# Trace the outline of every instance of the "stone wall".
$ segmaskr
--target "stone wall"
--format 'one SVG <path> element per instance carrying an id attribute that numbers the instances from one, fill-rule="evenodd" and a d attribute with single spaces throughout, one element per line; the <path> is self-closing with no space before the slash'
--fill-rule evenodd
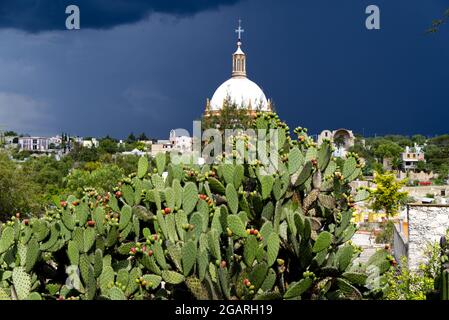
<path id="1" fill-rule="evenodd" d="M 443 190 L 448 196 L 449 194 L 449 187 L 447 186 L 417 186 L 415 187 L 403 187 L 403 191 L 407 192 L 409 196 L 414 197 L 425 197 L 429 194 L 431 194 L 435 196 L 440 196 Z"/>
<path id="2" fill-rule="evenodd" d="M 425 205 L 419 204 L 417 205 L 409 205 L 408 208 L 409 235 L 408 244 L 408 260 L 410 268 L 416 270 L 421 262 L 425 262 L 425 251 L 429 243 L 432 245 L 439 241 L 440 237 L 446 234 L 447 229 L 449 229 L 449 205 Z"/>
<path id="3" fill-rule="evenodd" d="M 420 172 L 412 172 L 414 171 L 406 172 L 402 172 L 402 170 L 399 174 L 399 178 L 402 179 L 408 178 L 410 182 L 411 181 L 416 181 L 414 180 L 421 181 L 429 181 L 438 177 L 438 175 L 432 172 L 428 173 L 422 171 Z"/>
<path id="4" fill-rule="evenodd" d="M 403 256 L 408 257 L 408 243 L 405 236 L 400 227 L 400 225 L 395 223 L 393 233 L 393 244 L 394 256 L 396 260 L 396 261 L 401 262 Z"/>

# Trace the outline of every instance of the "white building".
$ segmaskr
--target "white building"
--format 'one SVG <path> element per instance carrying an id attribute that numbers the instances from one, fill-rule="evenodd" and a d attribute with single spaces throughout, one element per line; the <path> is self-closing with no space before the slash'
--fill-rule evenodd
<path id="1" fill-rule="evenodd" d="M 94 148 L 98 148 L 99 146 L 99 141 L 95 138 L 93 138 L 89 140 L 84 140 L 82 141 L 82 145 L 84 148 L 88 148 L 90 149 L 94 147 Z"/>
<path id="2" fill-rule="evenodd" d="M 62 137 L 58 135 L 57 136 L 51 137 L 49 139 L 49 143 L 52 144 L 56 146 L 60 146 L 62 143 Z"/>
<path id="3" fill-rule="evenodd" d="M 49 148 L 50 140 L 49 138 L 41 137 L 20 137 L 19 140 L 20 151 L 43 152 L 48 152 Z"/>
<path id="4" fill-rule="evenodd" d="M 170 142 L 173 146 L 173 150 L 175 150 L 181 153 L 187 153 L 192 152 L 193 144 L 193 139 L 186 130 L 182 129 L 178 129 L 174 130 L 171 130 L 170 135 Z"/>

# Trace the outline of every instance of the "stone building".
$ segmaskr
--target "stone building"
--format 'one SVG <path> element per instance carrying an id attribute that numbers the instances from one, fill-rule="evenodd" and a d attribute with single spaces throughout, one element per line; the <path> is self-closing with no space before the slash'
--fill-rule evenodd
<path id="1" fill-rule="evenodd" d="M 343 129 L 340 129 L 332 131 L 328 130 L 323 130 L 318 136 L 318 146 L 325 140 L 330 140 L 333 144 L 336 149 L 333 156 L 340 157 L 345 157 L 349 149 L 354 146 L 355 140 L 354 134 L 351 130 Z"/>

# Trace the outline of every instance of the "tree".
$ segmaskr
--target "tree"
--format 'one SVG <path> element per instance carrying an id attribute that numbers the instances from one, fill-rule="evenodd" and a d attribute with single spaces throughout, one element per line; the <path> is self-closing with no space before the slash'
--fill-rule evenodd
<path id="1" fill-rule="evenodd" d="M 5 137 L 15 137 L 19 135 L 14 131 L 6 131 L 4 134 Z"/>
<path id="2" fill-rule="evenodd" d="M 86 148 L 80 145 L 76 144 L 75 145 L 74 147 L 69 154 L 69 158 L 70 157 L 76 162 L 93 162 L 98 161 L 99 157 L 99 153 L 97 149 L 95 148 Z"/>
<path id="3" fill-rule="evenodd" d="M 435 19 L 432 22 L 431 27 L 427 29 L 426 33 L 434 33 L 438 31 L 441 26 L 449 20 L 449 9 L 447 9 L 441 18 Z"/>
<path id="4" fill-rule="evenodd" d="M 378 163 L 377 163 L 373 153 L 369 148 L 369 146 L 367 147 L 366 143 L 363 138 L 364 137 L 356 137 L 355 141 L 353 146 L 349 148 L 349 151 L 357 154 L 362 158 L 363 158 L 365 162 L 365 166 L 363 169 L 363 173 L 365 176 L 372 175 L 375 170 L 376 172 L 375 168 Z"/>
<path id="5" fill-rule="evenodd" d="M 416 143 L 418 145 L 424 145 L 426 143 L 427 139 L 425 136 L 418 134 L 417 135 L 413 135 L 412 138 L 412 142 Z"/>
<path id="6" fill-rule="evenodd" d="M 127 143 L 131 144 L 137 141 L 137 140 L 134 134 L 132 133 L 131 132 L 126 141 L 126 143 Z"/>
<path id="7" fill-rule="evenodd" d="M 99 148 L 100 152 L 104 153 L 115 154 L 118 150 L 118 146 L 116 141 L 109 137 L 106 137 L 99 142 Z"/>
<path id="8" fill-rule="evenodd" d="M 383 160 L 383 159 L 387 158 L 392 159 L 399 158 L 402 152 L 403 152 L 403 148 L 398 144 L 389 140 L 383 139 L 375 148 L 374 152 L 375 156 Z"/>
<path id="9" fill-rule="evenodd" d="M 9 159 L 8 155 L 4 153 L 0 153 L 0 220 L 3 221 L 8 217 L 16 213 L 27 214 L 31 212 L 38 214 L 42 212 L 43 208 L 41 197 L 40 188 L 37 184 L 32 182 L 28 175 L 18 166 L 14 162 Z"/>
<path id="10" fill-rule="evenodd" d="M 407 146 L 411 146 L 413 144 L 412 139 L 411 140 L 408 136 L 398 135 L 387 135 L 380 139 L 385 140 L 387 140 L 395 143 L 400 146 L 404 148 Z"/>
<path id="11" fill-rule="evenodd" d="M 370 191 L 371 208 L 377 212 L 384 211 L 388 217 L 395 216 L 398 212 L 402 204 L 406 201 L 407 197 L 407 192 L 401 192 L 400 189 L 406 184 L 406 180 L 397 181 L 395 173 L 389 172 L 383 174 L 376 172 L 374 176 L 374 183 L 376 184 L 376 188 Z"/>
<path id="12" fill-rule="evenodd" d="M 242 108 L 236 104 L 231 102 L 229 96 L 224 102 L 219 114 L 215 114 L 203 116 L 202 123 L 203 130 L 211 128 L 217 128 L 221 130 L 230 129 L 246 129 L 250 127 L 252 123 L 252 118 L 247 109 L 246 108 Z"/>
<path id="13" fill-rule="evenodd" d="M 137 166 L 139 158 L 141 158 L 139 156 L 131 155 L 116 155 L 114 164 L 116 164 L 116 165 L 124 170 L 125 175 L 128 175 L 134 172 Z"/>
<path id="14" fill-rule="evenodd" d="M 102 193 L 113 189 L 117 184 L 119 180 L 123 178 L 124 170 L 116 165 L 110 164 L 100 164 L 96 163 L 88 166 L 88 169 L 93 169 L 91 172 L 86 170 L 76 169 L 69 174 L 67 178 L 67 188 L 69 192 L 73 192 L 80 196 L 82 195 L 84 188 L 91 187 Z"/>
<path id="15" fill-rule="evenodd" d="M 53 157 L 41 157 L 37 158 L 32 158 L 24 163 L 22 166 L 24 174 L 32 181 L 40 186 L 41 192 L 45 194 L 52 190 L 52 192 L 58 189 L 63 188 L 64 180 L 73 165 L 73 161 L 71 157 L 65 157 L 58 161 Z"/>
<path id="16" fill-rule="evenodd" d="M 146 151 L 147 149 L 147 147 L 145 143 L 143 142 L 139 142 L 141 141 L 135 143 L 135 148 L 140 151 Z"/>
<path id="17" fill-rule="evenodd" d="M 417 171 L 421 172 L 422 171 L 427 171 L 428 168 L 426 162 L 422 161 L 418 161 L 416 165 L 416 167 Z"/>
<path id="18" fill-rule="evenodd" d="M 393 169 L 396 170 L 400 170 L 402 166 L 403 162 L 401 158 L 400 157 L 396 157 L 392 159 L 391 164 Z"/>
<path id="19" fill-rule="evenodd" d="M 334 144 L 338 147 L 336 148 L 340 148 L 344 146 L 345 144 L 345 140 L 344 136 L 340 135 L 334 138 Z"/>
<path id="20" fill-rule="evenodd" d="M 426 161 L 429 167 L 429 169 L 439 174 L 445 173 L 444 165 L 449 164 L 449 135 L 441 135 L 428 140 L 426 147 L 424 149 Z"/>
<path id="21" fill-rule="evenodd" d="M 147 141 L 149 140 L 145 133 L 141 133 L 138 138 L 139 141 Z"/>

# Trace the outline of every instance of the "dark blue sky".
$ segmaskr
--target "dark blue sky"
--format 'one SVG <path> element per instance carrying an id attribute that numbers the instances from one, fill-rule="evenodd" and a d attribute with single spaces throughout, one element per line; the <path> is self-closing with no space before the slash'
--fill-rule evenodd
<path id="1" fill-rule="evenodd" d="M 348 128 L 367 135 L 396 133 L 433 135 L 449 132 L 449 23 L 436 34 L 424 34 L 433 19 L 440 17 L 449 6 L 448 1 L 362 0 L 225 0 L 221 1 L 155 0 L 104 1 L 100 0 L 59 1 L 49 0 L 1 0 L 0 5 L 0 128 L 38 135 L 56 134 L 63 131 L 78 135 L 124 137 L 130 132 L 145 132 L 151 137 L 167 138 L 171 128 L 192 129 L 192 120 L 199 118 L 204 109 L 206 98 L 211 97 L 218 86 L 231 76 L 231 56 L 235 49 L 236 37 L 234 31 L 238 18 L 242 18 L 244 30 L 243 47 L 247 55 L 249 77 L 263 88 L 267 96 L 274 100 L 278 113 L 291 127 L 304 126 L 314 133 L 327 129 Z M 65 5 L 80 4 L 82 31 L 65 31 Z M 381 30 L 370 31 L 365 28 L 365 8 L 372 3 L 381 8 Z"/>

